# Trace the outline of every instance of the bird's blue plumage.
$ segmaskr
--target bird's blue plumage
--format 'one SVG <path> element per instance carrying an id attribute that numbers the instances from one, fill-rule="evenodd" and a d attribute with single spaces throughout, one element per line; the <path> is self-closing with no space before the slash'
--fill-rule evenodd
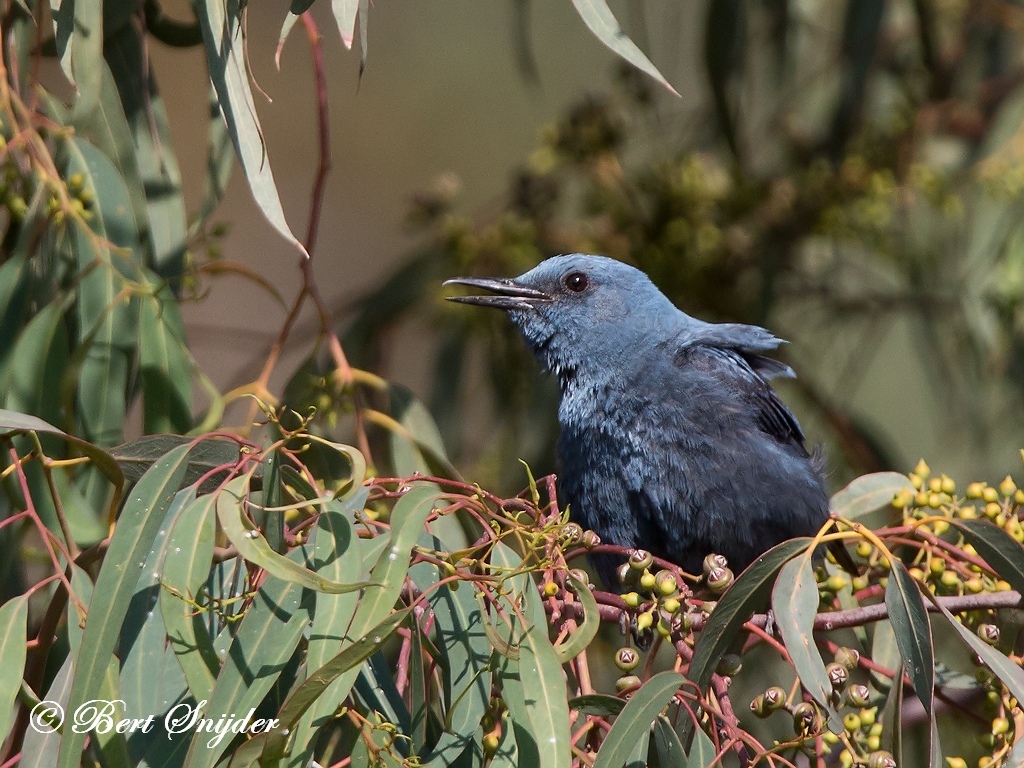
<path id="1" fill-rule="evenodd" d="M 783 343 L 764 328 L 738 324 L 709 324 L 680 312 L 640 270 L 604 257 L 577 254 L 554 257 L 512 281 L 456 281 L 493 289 L 497 297 L 462 297 L 463 301 L 505 308 L 545 368 L 556 374 L 561 388 L 559 453 L 562 465 L 561 490 L 574 519 L 609 543 L 648 550 L 695 573 L 711 551 L 725 555 L 736 573 L 773 545 L 791 537 L 814 534 L 828 517 L 828 499 L 820 473 L 807 451 L 799 424 L 768 383 L 771 377 L 793 375 L 788 366 L 763 355 Z M 613 559 L 596 558 L 603 580 L 612 584 Z"/>

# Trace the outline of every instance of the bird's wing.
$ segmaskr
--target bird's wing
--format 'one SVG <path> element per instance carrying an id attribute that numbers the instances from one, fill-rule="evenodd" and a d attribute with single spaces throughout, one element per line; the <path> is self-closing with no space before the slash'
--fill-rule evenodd
<path id="1" fill-rule="evenodd" d="M 756 421 L 760 429 L 782 443 L 794 445 L 804 452 L 804 435 L 795 417 L 783 403 L 768 383 L 768 379 L 778 376 L 794 376 L 793 370 L 788 366 L 758 353 L 775 348 L 784 342 L 762 328 L 738 324 L 708 325 L 698 333 L 690 335 L 675 353 L 676 364 L 691 366 L 717 379 L 732 391 L 741 401 L 754 410 Z"/>

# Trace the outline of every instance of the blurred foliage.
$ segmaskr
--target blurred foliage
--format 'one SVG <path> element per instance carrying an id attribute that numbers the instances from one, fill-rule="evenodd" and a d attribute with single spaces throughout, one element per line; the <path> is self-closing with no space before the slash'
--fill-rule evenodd
<path id="1" fill-rule="evenodd" d="M 431 407 L 457 460 L 470 461 L 475 475 L 514 488 L 514 458 L 553 469 L 553 434 L 537 431 L 554 410 L 555 388 L 541 380 L 504 318 L 444 305 L 438 299 L 440 279 L 457 275 L 514 276 L 556 252 L 595 252 L 628 261 L 642 269 L 680 308 L 705 319 L 766 324 L 793 343 L 789 360 L 799 373 L 794 400 L 820 424 L 839 477 L 903 466 L 910 457 L 893 454 L 894 427 L 873 411 L 853 410 L 852 401 L 882 342 L 904 320 L 914 329 L 914 349 L 935 393 L 940 418 L 982 449 L 994 434 L 1004 438 L 1020 433 L 1024 372 L 1024 267 L 1021 222 L 1024 163 L 1020 143 L 1023 107 L 1020 10 L 1013 3 L 937 2 L 723 2 L 676 12 L 644 38 L 677 40 L 685 23 L 705 23 L 701 80 L 684 71 L 701 89 L 676 100 L 631 68 L 622 67 L 614 89 L 585 98 L 544 131 L 498 206 L 467 216 L 458 205 L 458 180 L 447 174 L 413 200 L 409 224 L 425 234 L 425 245 L 392 280 L 368 298 L 344 342 L 357 363 L 380 365 L 387 361 L 388 341 L 404 317 L 430 317 L 439 334 Z M 466 400 L 480 361 L 493 396 L 496 431 L 480 456 L 459 451 L 468 423 L 480 423 L 480 409 Z M 893 399 L 921 396 L 909 389 L 889 393 Z"/>
<path id="2" fill-rule="evenodd" d="M 1019 765 L 1024 728 L 1020 606 L 1024 580 L 1024 494 L 1012 480 L 964 487 L 921 464 L 908 476 L 882 471 L 858 477 L 832 499 L 835 518 L 812 539 L 786 541 L 739 575 L 714 554 L 699 575 L 632 551 L 621 594 L 591 588 L 585 554 L 616 549 L 570 521 L 549 474 L 512 497 L 463 480 L 449 450 L 467 417 L 465 376 L 480 348 L 506 415 L 472 472 L 500 486 L 522 485 L 522 466 L 511 457 L 550 454 L 553 394 L 504 320 L 440 307 L 437 278 L 463 272 L 519 273 L 552 251 L 595 250 L 638 263 L 683 306 L 707 316 L 767 323 L 803 339 L 797 320 L 836 335 L 890 314 L 917 317 L 929 343 L 921 348 L 956 397 L 977 392 L 984 369 L 1019 390 L 1021 258 L 1017 210 L 1024 179 L 1019 151 L 1018 11 L 1012 3 L 848 3 L 844 19 L 811 2 L 716 2 L 706 11 L 706 99 L 687 113 L 667 97 L 666 81 L 599 0 L 573 0 L 587 29 L 630 64 L 612 94 L 587 100 L 545 133 L 497 216 L 475 222 L 453 208 L 459 182 L 447 176 L 417 198 L 409 223 L 425 232 L 425 248 L 367 303 L 341 345 L 311 270 L 324 173 L 314 181 L 310 230 L 302 240 L 288 228 L 263 143 L 246 57 L 245 2 L 196 0 L 193 20 L 173 19 L 156 3 L 11 1 L 4 7 L 0 118 L 0 650 L 0 766 L 95 766 L 570 766 L 851 765 Z M 283 302 L 272 279 L 218 254 L 224 226 L 210 221 L 236 160 L 263 214 L 295 249 L 304 281 L 259 378 L 223 395 L 195 368 L 181 321 L 180 302 L 202 298 L 203 280 L 229 271 L 247 275 Z M 189 216 L 148 45 L 205 46 L 211 106 L 205 199 Z M 433 410 L 378 374 L 389 331 L 426 310 L 441 332 Z M 887 464 L 871 434 L 837 406 L 811 370 L 800 393 L 826 416 L 855 469 Z M 321 322 L 308 359 L 281 394 L 270 391 L 269 378 L 307 300 Z M 322 52 L 310 0 L 292 1 L 279 44 L 300 19 L 313 55 L 323 170 L 330 150 Z M 329 9 L 347 45 L 358 35 L 366 66 L 368 1 L 336 0 Z M 816 559 L 819 544 L 840 539 L 857 553 L 855 574 Z M 245 399 L 251 416 L 233 429 L 222 425 L 225 405 Z M 51 63 L 73 87 L 48 91 L 38 75 Z M 133 407 L 145 436 L 128 442 Z"/>

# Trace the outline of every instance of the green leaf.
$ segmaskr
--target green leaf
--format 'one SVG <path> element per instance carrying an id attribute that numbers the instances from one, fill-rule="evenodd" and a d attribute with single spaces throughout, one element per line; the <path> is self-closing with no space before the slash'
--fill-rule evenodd
<path id="1" fill-rule="evenodd" d="M 312 616 L 314 594 L 293 581 L 280 579 L 270 574 L 241 620 L 204 711 L 214 718 L 224 713 L 237 713 L 242 716 L 261 703 L 293 655 Z M 212 768 L 229 745 L 229 738 L 213 744 L 210 734 L 196 731 L 192 739 L 185 762 L 193 768 Z M 289 561 L 297 568 L 307 570 L 298 561 L 304 557 L 300 548 L 289 554 Z"/>
<path id="2" fill-rule="evenodd" d="M 4 406 L 14 412 L 32 413 L 43 419 L 58 421 L 64 417 L 60 404 L 60 383 L 69 360 L 69 342 L 64 320 L 65 302 L 56 299 L 38 311 L 16 337 L 12 347 L 0 397 Z"/>
<path id="3" fill-rule="evenodd" d="M 717 755 L 717 751 L 712 741 L 702 728 L 695 728 L 695 736 L 691 745 L 688 761 L 686 764 L 687 768 L 704 768 L 711 765 Z"/>
<path id="4" fill-rule="evenodd" d="M 123 623 L 120 639 L 119 656 L 121 660 L 119 689 L 127 718 L 153 718 L 155 726 L 146 731 L 134 731 L 129 734 L 127 746 L 132 765 L 138 765 L 156 742 L 164 749 L 175 739 L 184 740 L 177 734 L 168 734 L 163 725 L 169 710 L 188 697 L 188 686 L 174 649 L 170 646 L 161 610 L 156 609 L 161 590 L 161 575 L 166 558 L 171 552 L 174 539 L 166 534 L 195 499 L 195 490 L 191 488 L 178 492 L 167 511 L 153 546 L 147 557 Z"/>
<path id="5" fill-rule="evenodd" d="M 1018 701 L 1024 701 L 1024 670 L 1018 665 L 1009 659 L 1002 653 L 982 640 L 972 631 L 956 619 L 934 596 L 929 594 L 930 599 L 967 644 L 997 676 Z"/>
<path id="6" fill-rule="evenodd" d="M 894 667 L 895 676 L 893 682 L 889 687 L 885 703 L 881 711 L 880 720 L 883 726 L 882 738 L 882 748 L 891 753 L 895 758 L 898 764 L 902 764 L 902 725 L 901 721 L 903 706 L 903 665 L 898 662 Z"/>
<path id="7" fill-rule="evenodd" d="M 0 435 L 8 435 L 13 432 L 33 432 L 56 435 L 73 444 L 120 490 L 124 482 L 124 475 L 111 455 L 102 449 L 84 440 L 68 434 L 37 417 L 0 408 Z"/>
<path id="8" fill-rule="evenodd" d="M 963 533 L 965 540 L 973 546 L 981 557 L 987 562 L 1000 577 L 1008 582 L 1016 590 L 1024 595 L 1024 548 L 1004 530 L 987 520 L 961 520 L 951 519 L 950 523 L 957 527 Z"/>
<path id="9" fill-rule="evenodd" d="M 934 656 L 930 623 L 917 584 L 900 561 L 893 562 L 885 594 L 885 601 L 900 653 L 916 694 L 921 701 L 934 728 Z"/>
<path id="10" fill-rule="evenodd" d="M 412 612 L 410 607 L 392 613 L 362 636 L 349 643 L 323 666 L 309 674 L 306 680 L 291 693 L 277 715 L 280 724 L 264 737 L 250 740 L 257 755 L 263 753 L 262 766 L 273 765 L 283 755 L 289 736 L 289 730 L 330 685 L 342 675 L 353 671 L 360 664 L 379 650 L 382 643 L 393 634 Z"/>
<path id="11" fill-rule="evenodd" d="M 62 172 L 65 179 L 78 172 L 84 179 L 84 189 L 92 194 L 97 204 L 90 225 L 76 218 L 68 219 L 60 243 L 69 250 L 82 274 L 77 291 L 78 355 L 82 358 L 77 374 L 77 415 L 83 437 L 104 448 L 122 442 L 132 358 L 137 344 L 137 301 L 121 293 L 128 279 L 137 280 L 141 275 L 131 256 L 139 247 L 130 196 L 117 170 L 100 150 L 82 138 L 73 135 L 61 144 Z M 107 243 L 128 249 L 129 256 L 115 258 Z"/>
<path id="12" fill-rule="evenodd" d="M 599 751 L 593 768 L 620 768 L 630 755 L 638 741 L 649 741 L 651 726 L 685 680 L 681 674 L 670 671 L 655 674 L 636 691 L 616 718 Z M 681 749 L 678 757 L 682 758 Z"/>
<path id="13" fill-rule="evenodd" d="M 819 603 L 819 594 L 812 563 L 812 550 L 808 550 L 783 566 L 772 592 L 772 604 L 778 628 L 797 674 L 806 691 L 825 709 L 833 713 L 830 700 L 831 686 L 822 658 L 815 644 L 813 636 L 813 626 Z"/>
<path id="14" fill-rule="evenodd" d="M 445 477 L 458 478 L 459 474 L 448 458 L 442 438 L 435 422 L 427 408 L 406 388 L 392 385 L 388 389 L 391 401 L 391 410 L 395 419 L 403 429 L 391 429 L 390 437 L 395 476 L 410 476 L 415 473 L 430 474 L 440 474 Z"/>
<path id="15" fill-rule="evenodd" d="M 900 492 L 914 489 L 907 476 L 896 472 L 879 472 L 858 477 L 833 496 L 830 501 L 830 511 L 846 519 L 852 520 L 890 505 L 895 495 Z"/>
<path id="16" fill-rule="evenodd" d="M 138 580 L 139 568 L 143 565 L 185 470 L 188 448 L 184 445 L 169 453 L 146 473 L 125 502 L 97 579 L 94 597 L 89 606 L 89 614 L 80 651 L 76 660 L 74 678 L 68 711 L 74 711 L 85 702 L 97 698 L 125 615 Z M 65 735 L 61 743 L 58 767 L 73 768 L 78 765 L 86 734 L 72 732 Z"/>
<path id="17" fill-rule="evenodd" d="M 28 728 L 25 733 L 20 760 L 18 764 L 18 768 L 52 768 L 56 763 L 62 736 L 60 731 L 50 731 Z M 44 698 L 61 706 L 62 711 L 67 712 L 67 705 L 71 690 L 72 674 L 72 659 L 69 653 L 46 692 Z"/>
<path id="18" fill-rule="evenodd" d="M 273 550 L 261 532 L 246 523 L 243 507 L 243 503 L 252 472 L 232 480 L 217 496 L 216 506 L 218 519 L 225 534 L 235 546 L 240 556 L 280 579 L 297 584 L 312 590 L 338 594 L 357 591 L 371 584 L 367 582 L 339 583 L 322 577 L 290 558 L 280 555 Z"/>
<path id="19" fill-rule="evenodd" d="M 128 149 L 134 153 L 134 161 L 142 192 L 136 203 L 136 217 L 150 248 L 149 264 L 160 276 L 174 281 L 184 272 L 187 235 L 185 204 L 177 160 L 171 139 L 165 105 L 156 87 L 156 78 L 148 62 L 139 28 L 133 24 L 125 24 L 114 36 L 108 36 L 105 46 L 105 56 L 118 89 L 129 133 Z M 147 13 L 147 32 L 153 32 L 152 20 Z M 124 170 L 127 166 L 118 160 L 118 166 Z"/>
<path id="20" fill-rule="evenodd" d="M 583 608 L 584 614 L 583 622 L 567 637 L 566 641 L 554 647 L 561 663 L 566 663 L 587 649 L 597 634 L 600 627 L 600 621 L 599 610 L 595 599 L 587 586 L 570 575 L 569 581 Z"/>
<path id="21" fill-rule="evenodd" d="M 207 172 L 204 182 L 204 190 L 200 210 L 190 225 L 188 233 L 190 237 L 198 234 L 225 194 L 235 164 L 235 154 L 233 150 L 232 140 L 221 112 L 216 90 L 211 85 L 209 107 L 209 140 L 207 160 Z"/>
<path id="22" fill-rule="evenodd" d="M 472 743 L 474 731 L 479 724 L 487 708 L 491 690 L 490 659 L 492 648 L 483 629 L 482 610 L 470 585 L 466 584 L 454 592 L 446 586 L 431 590 L 427 598 L 435 615 L 436 645 L 440 653 L 443 683 L 443 699 L 446 711 L 445 730 L 425 761 L 428 766 L 448 766 Z M 410 575 L 422 590 L 429 589 L 443 578 L 440 568 L 432 563 L 420 563 L 410 570 Z M 437 551 L 452 551 L 447 544 L 434 535 L 426 545 Z"/>
<path id="23" fill-rule="evenodd" d="M 192 392 L 191 361 L 177 304 L 168 288 L 164 288 L 155 296 L 146 296 L 141 299 L 139 371 L 142 385 L 143 407 L 143 428 L 146 433 L 187 432 L 192 422 L 191 410 Z"/>
<path id="24" fill-rule="evenodd" d="M 28 595 L 20 595 L 9 600 L 0 607 L 0 625 L 5 629 L 0 636 L 0 656 L 3 660 L 0 670 L 0 742 L 5 739 L 14 720 L 18 694 L 21 687 L 27 653 L 27 641 Z"/>
<path id="25" fill-rule="evenodd" d="M 316 532 L 313 538 L 313 560 L 317 573 L 326 578 L 343 583 L 358 580 L 363 572 L 359 541 L 349 516 L 352 510 L 362 506 L 368 493 L 365 489 L 358 497 L 346 503 L 336 501 L 329 503 L 318 518 Z M 338 645 L 345 637 L 358 604 L 357 593 L 333 594 L 319 592 L 316 596 L 316 607 L 308 641 L 306 664 L 309 670 L 318 670 L 337 653 Z M 310 760 L 317 730 L 329 722 L 349 691 L 341 692 L 335 680 L 310 706 L 293 728 L 292 764 L 306 766 Z"/>
<path id="26" fill-rule="evenodd" d="M 77 94 L 74 110 L 76 114 L 84 114 L 94 109 L 99 100 L 103 47 L 103 0 L 77 0 L 71 2 L 51 0 L 51 5 L 57 50 L 64 73 L 75 87 Z"/>
<path id="27" fill-rule="evenodd" d="M 584 23 L 601 42 L 620 57 L 650 76 L 662 85 L 674 95 L 679 95 L 647 57 L 629 38 L 623 31 L 604 0 L 573 0 L 573 4 Z"/>
<path id="28" fill-rule="evenodd" d="M 146 436 L 110 449 L 110 455 L 130 483 L 134 483 L 157 461 L 172 449 L 180 446 L 194 443 L 194 447 L 190 454 L 187 468 L 182 480 L 182 486 L 191 485 L 207 474 L 212 476 L 199 487 L 200 494 L 215 491 L 226 477 L 229 470 L 240 461 L 240 445 L 232 440 L 220 438 L 207 438 L 199 439 L 169 434 Z"/>
<path id="29" fill-rule="evenodd" d="M 710 682 L 712 674 L 723 656 L 735 642 L 740 628 L 753 614 L 767 607 L 776 575 L 785 563 L 807 549 L 811 540 L 806 538 L 798 538 L 781 543 L 757 559 L 743 572 L 720 600 L 708 620 L 698 639 L 689 668 L 688 677 L 704 692 Z"/>
<path id="30" fill-rule="evenodd" d="M 265 217 L 278 232 L 305 255 L 305 248 L 292 232 L 286 220 L 265 148 L 245 62 L 245 41 L 240 0 L 227 0 L 227 2 L 198 2 L 197 13 L 202 27 L 210 76 L 217 94 L 217 100 L 233 144 L 255 199 Z"/>
<path id="31" fill-rule="evenodd" d="M 547 636 L 546 622 L 526 627 L 522 637 L 518 667 L 531 729 L 537 744 L 541 768 L 568 768 L 571 762 L 569 715 L 565 684 L 557 654 Z"/>
<path id="32" fill-rule="evenodd" d="M 221 662 L 214 649 L 212 639 L 197 608 L 185 599 L 197 601 L 209 574 L 214 551 L 215 527 L 214 507 L 217 497 L 211 493 L 195 500 L 188 505 L 171 527 L 168 538 L 168 549 L 161 568 L 162 586 L 159 596 L 160 611 L 165 625 L 168 646 L 176 655 L 190 690 L 196 701 L 208 700 Z"/>
<path id="33" fill-rule="evenodd" d="M 654 741 L 654 758 L 650 763 L 651 768 L 672 768 L 676 766 L 685 765 L 686 757 L 685 749 L 679 737 L 668 718 L 660 713 L 655 720 L 653 729 Z"/>

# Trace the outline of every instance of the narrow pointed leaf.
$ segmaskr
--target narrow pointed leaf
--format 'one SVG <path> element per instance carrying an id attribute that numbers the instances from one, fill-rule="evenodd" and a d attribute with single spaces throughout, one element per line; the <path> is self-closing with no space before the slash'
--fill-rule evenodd
<path id="1" fill-rule="evenodd" d="M 605 0 L 573 0 L 573 4 L 581 18 L 598 40 L 619 56 L 657 81 L 674 95 L 679 95 L 642 51 L 635 45 L 623 31 L 608 6 Z"/>
<path id="2" fill-rule="evenodd" d="M 3 660 L 0 670 L 0 741 L 4 740 L 14 720 L 18 693 L 21 687 L 27 653 L 27 641 L 28 595 L 20 595 L 9 600 L 0 607 L 0 627 L 5 628 L 0 638 L 0 656 Z"/>
<path id="3" fill-rule="evenodd" d="M 568 768 L 571 761 L 569 714 L 565 684 L 557 654 L 547 636 L 546 623 L 526 627 L 522 637 L 518 666 L 530 725 L 535 738 L 542 768 Z"/>
<path id="4" fill-rule="evenodd" d="M 332 11 L 343 43 L 347 49 L 351 49 L 354 41 L 355 27 L 359 6 L 359 0 L 332 0 Z"/>
<path id="5" fill-rule="evenodd" d="M 176 655 L 190 690 L 196 701 L 208 700 L 221 662 L 213 648 L 213 640 L 205 625 L 198 607 L 187 601 L 196 601 L 208 577 L 213 556 L 215 539 L 215 495 L 209 494 L 190 503 L 171 527 L 169 534 L 169 549 L 163 561 L 159 602 L 169 646 Z"/>
<path id="6" fill-rule="evenodd" d="M 210 76 L 216 91 L 218 103 L 230 136 L 254 197 L 263 214 L 275 229 L 301 252 L 305 255 L 305 248 L 292 232 L 285 217 L 266 151 L 245 63 L 245 43 L 240 0 L 227 0 L 227 2 L 204 2 L 198 4 L 197 11 L 202 28 Z"/>
<path id="7" fill-rule="evenodd" d="M 762 611 L 767 607 L 776 575 L 785 563 L 807 549 L 810 539 L 801 538 L 783 542 L 757 559 L 742 573 L 719 601 L 699 636 L 687 676 L 703 690 L 707 688 L 713 673 L 719 662 L 735 641 L 740 628 L 755 612 Z"/>
<path id="8" fill-rule="evenodd" d="M 934 656 L 930 623 L 917 584 L 901 562 L 895 561 L 892 566 L 885 594 L 885 601 L 903 663 L 912 683 L 915 692 L 921 701 L 930 720 L 933 718 L 934 684 Z"/>
<path id="9" fill-rule="evenodd" d="M 686 680 L 681 674 L 670 671 L 655 674 L 636 691 L 616 718 L 598 753 L 594 768 L 620 768 L 630 755 L 638 741 L 649 741 L 652 724 L 667 705 L 674 694 Z"/>
<path id="10" fill-rule="evenodd" d="M 97 698 L 139 575 L 139 570 L 149 550 L 178 487 L 187 462 L 188 446 L 182 446 L 172 451 L 154 465 L 138 483 L 124 505 L 97 579 L 94 597 L 90 604 L 81 650 L 76 661 L 74 678 L 68 711 L 74 711 L 85 702 Z M 86 733 L 66 733 L 62 741 L 58 765 L 62 768 L 73 768 L 78 765 Z"/>
<path id="11" fill-rule="evenodd" d="M 929 598 L 936 606 L 971 649 L 984 661 L 1018 701 L 1024 701 L 1024 670 L 995 648 L 982 640 L 972 631 L 961 623 L 943 606 L 931 594 Z"/>
<path id="12" fill-rule="evenodd" d="M 978 553 L 993 569 L 1000 577 L 1010 583 L 1015 590 L 1024 594 L 1024 548 L 1004 530 L 987 520 L 949 520 L 952 524 L 962 531 L 966 541 L 975 547 Z"/>
<path id="13" fill-rule="evenodd" d="M 822 707 L 831 710 L 830 697 L 831 687 L 824 663 L 814 641 L 813 626 L 819 602 L 819 594 L 809 551 L 783 565 L 772 593 L 772 604 L 777 624 L 794 667 L 805 689 Z"/>

